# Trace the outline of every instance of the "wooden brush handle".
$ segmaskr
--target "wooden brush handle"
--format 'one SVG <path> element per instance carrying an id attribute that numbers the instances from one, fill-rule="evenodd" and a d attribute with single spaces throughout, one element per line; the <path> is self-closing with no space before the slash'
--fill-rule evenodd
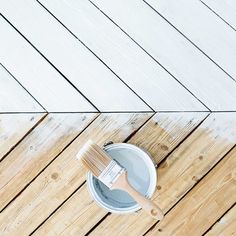
<path id="1" fill-rule="evenodd" d="M 114 184 L 113 183 L 112 189 L 121 189 L 129 193 L 140 206 L 150 215 L 154 218 L 158 220 L 162 220 L 164 216 L 163 211 L 152 201 L 146 198 L 140 193 L 131 186 L 128 181 L 126 172 L 124 172 L 117 180 Z"/>
<path id="2" fill-rule="evenodd" d="M 154 218 L 158 220 L 162 220 L 164 216 L 163 212 L 162 211 L 154 202 L 149 199 L 148 199 L 145 197 L 140 193 L 136 190 L 128 183 L 126 186 L 125 191 L 127 191 L 134 199 L 142 208 L 144 210 Z"/>

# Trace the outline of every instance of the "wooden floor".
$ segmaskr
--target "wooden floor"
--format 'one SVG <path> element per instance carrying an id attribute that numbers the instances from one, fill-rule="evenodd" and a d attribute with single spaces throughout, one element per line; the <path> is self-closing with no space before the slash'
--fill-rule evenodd
<path id="1" fill-rule="evenodd" d="M 1 0 L 0 6 L 0 236 L 51 235 L 75 235 L 116 236 L 164 235 L 197 236 L 236 235 L 236 15 L 236 0 L 230 0 L 91 0 Z M 107 141 L 132 143 L 150 152 L 158 166 L 158 182 L 152 199 L 165 211 L 165 218 L 160 223 L 148 217 L 143 211 L 130 215 L 118 215 L 109 213 L 97 206 L 88 193 L 86 182 L 86 172 L 82 165 L 75 158 L 76 153 L 88 139 L 92 139 L 102 146 Z"/>

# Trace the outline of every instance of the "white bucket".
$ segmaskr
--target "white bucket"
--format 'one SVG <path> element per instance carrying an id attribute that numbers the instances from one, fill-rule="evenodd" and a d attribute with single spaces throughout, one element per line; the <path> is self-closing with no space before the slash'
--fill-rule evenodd
<path id="1" fill-rule="evenodd" d="M 104 149 L 111 157 L 119 162 L 128 172 L 128 179 L 130 183 L 133 187 L 144 195 L 149 198 L 153 195 L 156 187 L 157 178 L 157 174 L 155 166 L 149 154 L 143 150 L 134 145 L 123 143 L 117 143 L 115 144 L 110 144 L 104 147 Z M 88 172 L 87 179 L 88 189 L 96 203 L 110 212 L 122 214 L 131 213 L 139 210 L 140 206 L 130 197 L 128 193 L 120 190 L 110 190 L 101 182 L 90 173 L 92 172 Z"/>

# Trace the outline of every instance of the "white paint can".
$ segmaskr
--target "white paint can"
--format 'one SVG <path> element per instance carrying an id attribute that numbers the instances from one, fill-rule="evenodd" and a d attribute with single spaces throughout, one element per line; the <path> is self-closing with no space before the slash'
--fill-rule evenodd
<path id="1" fill-rule="evenodd" d="M 147 197 L 150 198 L 153 194 L 155 192 L 157 180 L 157 174 L 155 166 L 150 155 L 145 151 L 132 144 L 120 143 L 110 144 L 104 146 L 104 150 L 114 159 L 120 163 L 128 172 L 128 179 L 131 185 L 137 190 Z M 104 208 L 109 212 L 122 214 L 136 212 L 141 208 L 133 199 L 129 194 L 121 190 L 110 190 L 101 182 L 93 176 L 91 172 L 88 172 L 87 179 L 87 183 L 90 194 L 97 203 L 99 205 Z"/>

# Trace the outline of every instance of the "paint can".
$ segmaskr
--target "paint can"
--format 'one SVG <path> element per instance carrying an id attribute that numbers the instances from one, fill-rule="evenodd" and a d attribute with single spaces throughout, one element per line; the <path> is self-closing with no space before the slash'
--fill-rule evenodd
<path id="1" fill-rule="evenodd" d="M 145 196 L 150 199 L 156 189 L 157 177 L 156 165 L 154 163 L 150 155 L 145 151 L 134 145 L 125 143 L 110 143 L 104 146 L 104 150 L 114 159 L 119 162 L 122 166 L 126 168 L 128 172 L 128 179 L 131 185 Z M 108 211 L 114 213 L 122 214 L 131 213 L 135 212 L 141 209 L 140 207 L 133 199 L 129 194 L 121 190 L 110 190 L 101 182 L 93 176 L 91 172 L 88 172 L 87 177 L 87 183 L 89 191 L 92 197 L 98 205 L 104 208 Z"/>

